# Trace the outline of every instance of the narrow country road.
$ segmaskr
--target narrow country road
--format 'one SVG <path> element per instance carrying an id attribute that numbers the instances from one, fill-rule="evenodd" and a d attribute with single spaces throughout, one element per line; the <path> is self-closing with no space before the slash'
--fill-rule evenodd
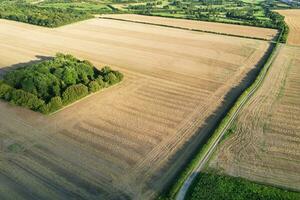
<path id="1" fill-rule="evenodd" d="M 194 180 L 197 176 L 198 174 L 209 160 L 215 149 L 225 133 L 235 119 L 245 104 L 262 84 L 264 79 L 265 78 L 270 67 L 280 51 L 282 44 L 277 44 L 278 46 L 273 50 L 274 52 L 272 53 L 270 58 L 264 67 L 267 70 L 262 71 L 263 73 L 259 78 L 259 79 L 253 88 L 245 97 L 238 106 L 238 107 L 222 130 L 220 134 L 207 151 L 203 157 L 198 164 L 190 174 L 183 184 L 178 193 L 176 197 L 176 200 L 184 200 L 186 194 L 189 188 Z"/>

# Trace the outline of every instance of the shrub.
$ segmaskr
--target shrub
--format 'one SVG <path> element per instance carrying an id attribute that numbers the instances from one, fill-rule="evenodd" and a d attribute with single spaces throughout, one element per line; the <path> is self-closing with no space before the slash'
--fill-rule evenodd
<path id="1" fill-rule="evenodd" d="M 100 72 L 104 75 L 105 75 L 112 71 L 110 67 L 106 66 L 102 68 Z"/>
<path id="2" fill-rule="evenodd" d="M 109 85 L 112 85 L 117 83 L 118 82 L 119 82 L 118 78 L 116 76 L 113 72 L 110 72 L 104 76 L 104 80 L 106 83 L 107 81 Z"/>
<path id="3" fill-rule="evenodd" d="M 3 98 L 4 100 L 5 95 L 11 92 L 11 90 L 12 90 L 14 89 L 10 86 L 2 82 L 0 82 L 0 98 Z"/>
<path id="4" fill-rule="evenodd" d="M 18 105 L 34 110 L 38 110 L 39 108 L 40 107 L 44 105 L 46 103 L 42 100 L 41 100 L 36 96 L 32 94 L 22 90 L 18 89 L 12 89 L 10 93 L 10 102 L 14 104 Z"/>
<path id="5" fill-rule="evenodd" d="M 105 88 L 106 86 L 105 82 L 103 81 L 103 77 L 102 76 L 98 76 L 98 78 L 96 80 L 100 87 L 101 88 Z"/>
<path id="6" fill-rule="evenodd" d="M 100 90 L 101 88 L 97 81 L 91 81 L 88 86 L 89 87 L 89 91 L 93 93 L 94 92 L 96 92 Z"/>
<path id="7" fill-rule="evenodd" d="M 60 96 L 55 96 L 57 97 L 53 97 L 48 104 L 45 104 L 39 108 L 39 111 L 42 113 L 47 114 L 58 110 L 62 108 L 63 106 L 62 100 Z"/>
<path id="8" fill-rule="evenodd" d="M 123 80 L 124 76 L 123 74 L 118 71 L 115 71 L 113 72 L 118 79 L 119 82 Z"/>
<path id="9" fill-rule="evenodd" d="M 229 199 L 252 200 L 266 199 L 273 200 L 281 200 L 283 199 L 288 200 L 295 200 L 300 198 L 300 194 L 295 192 L 285 190 L 270 186 L 264 185 L 257 183 L 241 178 L 224 175 L 213 173 L 200 173 L 195 180 L 189 189 L 185 199 L 190 200 L 199 200 L 203 199 L 207 200 L 212 199 Z"/>
<path id="10" fill-rule="evenodd" d="M 69 87 L 64 91 L 62 95 L 63 103 L 65 105 L 74 102 L 79 99 L 82 98 L 88 94 L 88 89 L 85 85 L 81 84 L 76 84 L 78 85 L 73 85 Z"/>
<path id="11" fill-rule="evenodd" d="M 62 108 L 63 105 L 61 97 L 57 96 L 55 97 L 53 97 L 48 104 L 49 110 L 49 112 L 53 112 Z"/>

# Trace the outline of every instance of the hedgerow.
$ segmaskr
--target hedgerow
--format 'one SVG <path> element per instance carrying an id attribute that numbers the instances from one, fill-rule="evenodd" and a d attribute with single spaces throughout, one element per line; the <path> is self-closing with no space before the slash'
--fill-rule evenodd
<path id="1" fill-rule="evenodd" d="M 282 189 L 270 186 L 264 185 L 236 177 L 232 177 L 225 175 L 213 173 L 200 173 L 197 177 L 195 181 L 189 190 L 186 197 L 187 200 L 203 200 L 228 199 L 251 200 L 257 200 L 261 199 L 268 200 L 283 200 L 281 199 L 289 200 L 293 200 L 300 199 L 300 194 Z"/>

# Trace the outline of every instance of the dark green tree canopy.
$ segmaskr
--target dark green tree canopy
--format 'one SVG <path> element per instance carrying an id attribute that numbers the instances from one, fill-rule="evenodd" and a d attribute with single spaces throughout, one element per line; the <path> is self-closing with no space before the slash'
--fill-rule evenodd
<path id="1" fill-rule="evenodd" d="M 84 60 L 83 61 L 76 58 L 71 55 L 66 55 L 59 53 L 53 59 L 20 68 L 9 72 L 4 75 L 3 79 L 0 83 L 0 98 L 7 100 L 14 104 L 22 106 L 45 113 L 53 112 L 59 109 L 63 106 L 71 103 L 93 92 L 97 92 L 101 89 L 120 82 L 123 78 L 123 74 L 117 71 L 113 71 L 110 67 L 107 66 L 100 70 L 94 67 L 91 62 Z"/>

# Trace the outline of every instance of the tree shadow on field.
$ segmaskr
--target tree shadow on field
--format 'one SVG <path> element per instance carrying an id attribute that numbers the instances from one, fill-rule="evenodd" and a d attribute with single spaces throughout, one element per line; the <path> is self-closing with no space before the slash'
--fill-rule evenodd
<path id="1" fill-rule="evenodd" d="M 36 55 L 36 59 L 28 61 L 28 62 L 19 63 L 9 66 L 1 68 L 0 69 L 0 78 L 2 78 L 4 74 L 12 70 L 13 70 L 24 67 L 29 65 L 36 64 L 43 61 L 52 59 L 54 57 L 50 56 Z"/>
<path id="2" fill-rule="evenodd" d="M 173 184 L 180 178 L 181 172 L 183 172 L 191 161 L 195 158 L 196 154 L 200 151 L 202 146 L 206 143 L 227 113 L 232 108 L 236 101 L 239 97 L 255 80 L 257 76 L 263 67 L 266 63 L 272 52 L 275 46 L 272 42 L 268 49 L 260 60 L 253 69 L 249 71 L 236 87 L 232 88 L 225 96 L 222 102 L 214 112 L 205 120 L 204 125 L 200 127 L 192 137 L 187 141 L 185 143 L 168 161 L 168 163 L 159 171 L 154 175 L 148 184 L 149 187 L 159 193 L 168 194 Z M 169 174 L 169 176 L 164 176 L 165 174 Z M 164 188 L 161 188 L 163 182 L 163 183 Z"/>

